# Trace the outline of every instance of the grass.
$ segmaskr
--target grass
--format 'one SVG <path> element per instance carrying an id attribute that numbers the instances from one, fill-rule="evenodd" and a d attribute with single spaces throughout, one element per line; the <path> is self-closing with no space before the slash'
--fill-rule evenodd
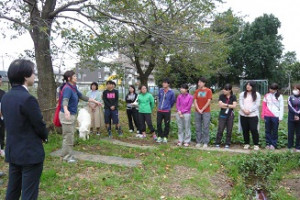
<path id="1" fill-rule="evenodd" d="M 223 152 L 213 152 L 182 148 L 175 148 L 173 144 L 161 145 L 157 145 L 157 149 L 144 149 L 125 147 L 114 145 L 98 136 L 93 135 L 89 141 L 82 141 L 76 137 L 75 150 L 97 154 L 112 156 L 118 156 L 126 158 L 133 158 L 142 160 L 142 165 L 131 168 L 84 161 L 80 161 L 76 164 L 72 165 L 62 162 L 60 158 L 50 156 L 49 154 L 61 147 L 62 139 L 61 135 L 53 133 L 49 137 L 49 143 L 44 145 L 46 153 L 43 173 L 41 179 L 39 199 L 45 200 L 56 199 L 178 199 L 245 199 L 253 197 L 253 185 L 248 185 L 247 180 L 247 174 L 243 172 L 241 166 L 247 167 L 251 166 L 265 171 L 264 164 L 259 165 L 255 165 L 256 161 L 254 158 L 264 156 L 260 161 L 269 160 L 272 164 L 273 155 L 262 153 L 247 155 L 242 155 Z M 284 157 L 289 156 L 287 161 L 279 159 L 271 165 L 273 170 L 265 172 L 268 176 L 264 183 L 271 199 L 297 199 L 284 188 L 280 186 L 280 181 L 289 174 L 292 169 L 300 170 L 299 154 L 278 153 L 279 157 Z M 124 111 L 120 111 L 121 121 L 126 139 L 133 139 L 128 130 Z M 212 143 L 217 125 L 216 117 L 219 111 L 214 111 L 211 126 Z M 3 178 L 4 184 L 0 189 L 0 199 L 4 199 L 8 176 Z M 176 124 L 173 118 L 171 138 L 175 140 L 177 133 Z M 0 157 L 0 171 L 7 172 L 8 166 Z M 241 135 L 237 135 L 237 127 L 234 128 L 234 140 L 237 144 L 241 142 Z M 282 136 L 287 126 L 282 124 Z M 215 101 L 213 103 L 213 110 L 218 110 Z M 155 111 L 152 118 L 155 123 Z M 150 139 L 147 142 L 151 144 Z M 259 132 L 263 133 L 263 129 Z"/>

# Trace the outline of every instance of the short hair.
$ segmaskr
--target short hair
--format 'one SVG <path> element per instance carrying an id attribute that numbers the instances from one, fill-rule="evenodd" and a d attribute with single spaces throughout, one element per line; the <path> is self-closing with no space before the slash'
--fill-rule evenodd
<path id="1" fill-rule="evenodd" d="M 295 84 L 294 87 L 295 88 L 299 90 L 300 90 L 300 84 Z"/>
<path id="2" fill-rule="evenodd" d="M 168 78 L 164 78 L 163 81 L 163 83 L 166 83 L 170 84 L 170 79 Z"/>
<path id="3" fill-rule="evenodd" d="M 207 83 L 207 79 L 205 77 L 201 77 L 198 79 L 198 83 L 200 81 L 206 84 Z"/>
<path id="4" fill-rule="evenodd" d="M 146 88 L 148 92 L 148 88 L 147 85 L 142 84 L 141 86 L 140 84 L 139 90 L 143 89 L 142 88 L 142 87 L 146 87 Z"/>
<path id="5" fill-rule="evenodd" d="M 23 85 L 25 81 L 25 78 L 27 78 L 31 77 L 34 72 L 34 69 L 35 65 L 32 61 L 24 59 L 16 59 L 18 60 L 14 60 L 10 65 L 8 71 L 8 78 L 11 85 Z"/>
<path id="6" fill-rule="evenodd" d="M 106 83 L 106 85 L 110 85 L 108 84 L 113 85 L 114 83 L 114 82 L 110 80 L 109 79 Z"/>
<path id="7" fill-rule="evenodd" d="M 63 76 L 63 81 L 69 82 L 69 79 L 67 78 L 72 78 L 72 76 L 76 74 L 75 73 L 73 70 L 69 70 L 65 72 Z"/>
<path id="8" fill-rule="evenodd" d="M 98 84 L 96 82 L 92 82 L 90 86 L 91 91 L 92 90 L 92 86 L 95 85 L 96 86 L 96 90 L 98 90 Z"/>

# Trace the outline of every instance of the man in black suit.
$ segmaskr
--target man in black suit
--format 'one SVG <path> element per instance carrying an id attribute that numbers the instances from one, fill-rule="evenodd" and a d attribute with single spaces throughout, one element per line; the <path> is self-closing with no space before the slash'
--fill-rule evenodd
<path id="1" fill-rule="evenodd" d="M 0 156 L 3 156 L 4 158 L 4 147 L 5 141 L 4 143 L 5 137 L 5 128 L 3 119 L 1 111 L 0 112 Z M 1 101 L 3 96 L 5 93 L 6 92 L 0 89 L 0 104 L 1 106 Z M 2 77 L 0 74 L 0 87 L 2 84 Z"/>
<path id="2" fill-rule="evenodd" d="M 22 200 L 32 200 L 37 199 L 40 177 L 42 173 L 45 154 L 42 142 L 47 141 L 48 133 L 36 98 L 29 94 L 28 87 L 34 85 L 34 64 L 28 60 L 18 59 L 11 63 L 8 70 L 8 78 L 12 87 L 12 89 L 3 96 L 1 104 L 1 110 L 3 115 L 7 133 L 5 153 L 5 161 L 9 163 L 9 178 L 6 196 L 6 200 L 16 200 L 20 198 L 22 191 Z"/>

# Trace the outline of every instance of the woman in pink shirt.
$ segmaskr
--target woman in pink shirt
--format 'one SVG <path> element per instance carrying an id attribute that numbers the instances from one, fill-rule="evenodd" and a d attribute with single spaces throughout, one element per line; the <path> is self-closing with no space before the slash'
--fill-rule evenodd
<path id="1" fill-rule="evenodd" d="M 184 83 L 181 87 L 180 91 L 181 93 L 177 98 L 176 106 L 177 110 L 177 115 L 176 115 L 178 126 L 178 141 L 177 145 L 180 146 L 184 143 L 184 147 L 188 147 L 191 140 L 191 131 L 190 127 L 191 121 L 191 107 L 193 103 L 193 96 L 189 94 L 188 85 Z"/>

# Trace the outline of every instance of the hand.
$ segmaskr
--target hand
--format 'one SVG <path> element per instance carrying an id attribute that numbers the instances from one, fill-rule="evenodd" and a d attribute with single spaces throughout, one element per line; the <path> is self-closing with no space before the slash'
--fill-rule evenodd
<path id="1" fill-rule="evenodd" d="M 181 111 L 178 111 L 178 115 L 182 115 Z"/>
<path id="2" fill-rule="evenodd" d="M 299 116 L 296 116 L 295 114 L 294 119 L 295 121 L 299 121 Z"/>
<path id="3" fill-rule="evenodd" d="M 97 110 L 94 108 L 92 108 L 92 112 L 95 112 Z"/>
<path id="4" fill-rule="evenodd" d="M 200 108 L 199 113 L 202 114 L 203 112 L 202 108 L 201 110 Z"/>
<path id="5" fill-rule="evenodd" d="M 99 102 L 97 101 L 96 101 L 95 100 L 96 105 L 101 106 L 103 105 Z"/>
<path id="6" fill-rule="evenodd" d="M 183 114 L 178 115 L 181 117 L 179 118 L 183 118 L 184 117 Z"/>
<path id="7" fill-rule="evenodd" d="M 250 111 L 248 110 L 244 110 L 244 113 L 247 115 L 251 114 L 250 113 Z"/>
<path id="8" fill-rule="evenodd" d="M 67 111 L 65 111 L 65 116 L 66 120 L 70 120 L 70 113 L 67 109 Z"/>
<path id="9" fill-rule="evenodd" d="M 115 106 L 111 106 L 110 108 L 111 110 L 115 110 Z"/>

